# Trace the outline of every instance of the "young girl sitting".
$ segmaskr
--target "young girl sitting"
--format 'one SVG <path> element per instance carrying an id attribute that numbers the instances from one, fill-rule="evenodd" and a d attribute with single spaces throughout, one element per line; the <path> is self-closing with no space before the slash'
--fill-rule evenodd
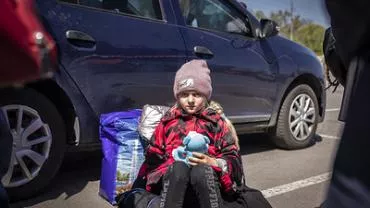
<path id="1" fill-rule="evenodd" d="M 173 89 L 177 104 L 169 110 L 161 120 L 154 133 L 151 142 L 146 152 L 146 159 L 140 170 L 138 177 L 146 180 L 146 190 L 153 193 L 160 194 L 160 207 L 172 208 L 183 207 L 185 201 L 190 202 L 187 200 L 189 189 L 196 198 L 197 203 L 203 208 L 212 208 L 223 207 L 222 195 L 234 194 L 235 190 L 235 185 L 241 183 L 242 177 L 242 173 L 241 158 L 238 152 L 238 147 L 235 142 L 235 137 L 230 130 L 229 125 L 223 116 L 214 109 L 209 106 L 212 90 L 210 71 L 205 61 L 201 60 L 194 60 L 185 64 L 177 71 Z M 183 139 L 187 136 L 190 131 L 194 131 L 209 138 L 208 152 L 204 154 L 195 152 L 189 157 L 188 164 L 181 161 L 175 161 L 172 155 L 173 150 L 183 145 Z"/>

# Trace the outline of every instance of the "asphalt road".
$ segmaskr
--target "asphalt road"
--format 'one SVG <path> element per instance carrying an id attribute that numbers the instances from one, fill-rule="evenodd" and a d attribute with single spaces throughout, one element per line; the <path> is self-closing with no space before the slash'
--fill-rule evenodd
<path id="1" fill-rule="evenodd" d="M 319 125 L 317 133 L 317 142 L 311 147 L 301 150 L 289 151 L 277 149 L 270 143 L 266 136 L 262 134 L 246 135 L 241 135 L 241 149 L 244 164 L 244 168 L 249 186 L 262 190 L 266 197 L 275 208 L 310 208 L 317 207 L 323 200 L 326 194 L 326 190 L 330 177 L 332 163 L 339 140 L 338 135 L 340 135 L 343 124 L 337 121 L 341 98 L 343 89 L 339 89 L 336 93 L 332 94 L 329 90 L 327 94 L 327 109 L 325 121 Z M 55 179 L 46 192 L 32 199 L 11 204 L 12 208 L 28 207 L 37 208 L 83 208 L 87 207 L 102 208 L 111 208 L 112 206 L 98 195 L 101 158 L 101 154 L 97 153 L 87 153 L 83 155 L 70 155 L 64 163 L 60 172 Z"/>

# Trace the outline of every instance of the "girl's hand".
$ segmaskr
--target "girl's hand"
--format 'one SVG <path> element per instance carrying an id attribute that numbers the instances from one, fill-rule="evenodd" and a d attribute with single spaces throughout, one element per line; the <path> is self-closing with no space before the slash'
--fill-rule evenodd
<path id="1" fill-rule="evenodd" d="M 217 164 L 216 159 L 207 155 L 202 153 L 192 152 L 192 156 L 190 157 L 189 158 L 189 164 L 194 166 L 196 165 L 203 164 L 211 166 L 217 166 Z"/>

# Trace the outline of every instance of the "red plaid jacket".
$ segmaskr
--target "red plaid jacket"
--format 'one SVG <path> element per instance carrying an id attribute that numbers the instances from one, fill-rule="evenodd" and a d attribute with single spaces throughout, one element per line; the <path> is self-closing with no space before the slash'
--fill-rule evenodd
<path id="1" fill-rule="evenodd" d="M 162 176 L 166 173 L 169 166 L 174 163 L 172 152 L 177 147 L 182 145 L 182 141 L 189 131 L 195 131 L 210 138 L 210 143 L 208 153 L 212 157 L 224 159 L 228 165 L 228 173 L 222 173 L 222 170 L 218 167 L 212 167 L 216 172 L 219 177 L 222 189 L 227 193 L 233 192 L 233 183 L 241 184 L 242 172 L 241 158 L 238 152 L 233 138 L 223 118 L 213 110 L 208 108 L 196 115 L 188 115 L 182 110 L 175 107 L 166 113 L 157 127 L 153 135 L 151 142 L 146 151 L 146 158 L 139 172 L 138 176 L 147 180 L 146 190 L 151 191 L 153 185 L 157 185 Z"/>

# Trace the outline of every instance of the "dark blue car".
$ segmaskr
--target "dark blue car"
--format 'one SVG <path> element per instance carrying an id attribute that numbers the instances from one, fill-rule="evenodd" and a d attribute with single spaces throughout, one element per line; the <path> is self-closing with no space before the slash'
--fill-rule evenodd
<path id="1" fill-rule="evenodd" d="M 212 71 L 213 99 L 221 103 L 239 133 L 262 131 L 269 132 L 277 146 L 288 149 L 294 149 L 306 147 L 312 143 L 317 126 L 323 119 L 325 111 L 325 96 L 323 71 L 321 63 L 312 51 L 298 44 L 278 35 L 278 26 L 272 21 L 266 19 L 259 21 L 236 1 L 228 0 L 38 0 L 38 7 L 45 25 L 58 44 L 59 58 L 59 69 L 53 79 L 26 85 L 24 89 L 2 91 L 0 104 L 7 115 L 15 143 L 13 160 L 8 173 L 2 180 L 13 198 L 23 198 L 31 196 L 47 185 L 58 170 L 67 149 L 78 150 L 96 149 L 100 146 L 98 133 L 100 114 L 109 112 L 140 108 L 145 104 L 172 105 L 174 101 L 172 88 L 175 72 L 182 64 L 192 59 L 206 59 Z"/>

